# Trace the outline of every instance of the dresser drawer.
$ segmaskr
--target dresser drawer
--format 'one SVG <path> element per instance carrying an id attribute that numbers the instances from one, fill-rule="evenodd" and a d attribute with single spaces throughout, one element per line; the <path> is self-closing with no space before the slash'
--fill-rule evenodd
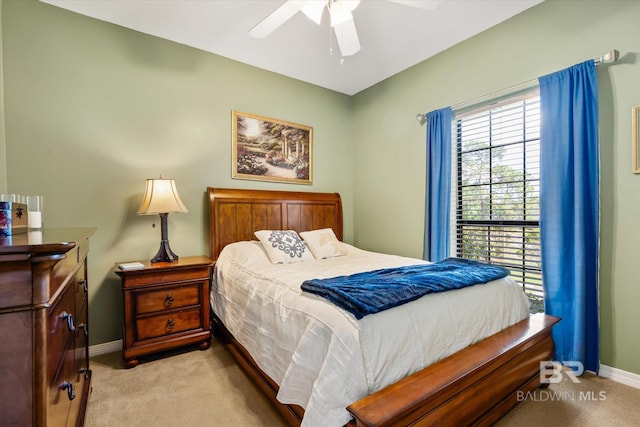
<path id="1" fill-rule="evenodd" d="M 75 293 L 76 305 L 76 311 L 80 312 L 84 310 L 86 312 L 87 299 L 88 291 L 88 282 L 86 276 L 86 264 L 83 264 L 78 271 L 71 285 L 74 289 Z"/>
<path id="2" fill-rule="evenodd" d="M 75 363 L 75 380 L 79 381 L 80 377 L 84 377 L 89 368 L 88 357 L 88 349 L 89 345 L 88 341 L 89 335 L 89 327 L 88 322 L 87 303 L 83 304 L 80 312 L 78 312 L 77 319 L 74 317 L 76 327 L 74 341 Z"/>
<path id="3" fill-rule="evenodd" d="M 65 350 L 71 347 L 74 337 L 76 325 L 75 306 L 75 296 L 72 288 L 68 287 L 59 299 L 50 310 L 48 316 L 48 328 L 46 340 L 47 346 L 47 376 L 50 380 L 57 372 L 63 357 Z"/>
<path id="4" fill-rule="evenodd" d="M 76 338 L 74 353 L 74 367 L 72 376 L 67 380 L 73 383 L 76 396 L 71 402 L 71 409 L 67 422 L 67 426 L 78 426 L 78 422 L 79 418 L 84 418 L 82 414 L 83 397 L 88 394 L 88 387 L 90 387 L 90 381 L 91 371 L 89 370 L 88 349 L 88 336 L 80 330 Z"/>
<path id="5" fill-rule="evenodd" d="M 164 286 L 159 290 L 144 292 L 136 292 L 135 297 L 136 313 L 140 314 L 156 312 L 169 309 L 185 307 L 193 305 L 200 305 L 200 290 L 202 282 L 187 285 L 173 286 Z"/>
<path id="6" fill-rule="evenodd" d="M 137 340 L 144 340 L 172 334 L 198 328 L 201 328 L 201 319 L 200 306 L 193 309 L 141 318 L 136 320 Z"/>
<path id="7" fill-rule="evenodd" d="M 77 245 L 65 254 L 63 259 L 54 266 L 53 271 L 49 285 L 50 287 L 49 292 L 49 296 L 53 296 L 58 288 L 62 285 L 64 281 L 72 272 L 77 265 Z"/>
<path id="8" fill-rule="evenodd" d="M 72 401 L 76 399 L 81 400 L 81 396 L 79 396 L 77 386 L 74 381 L 74 353 L 73 348 L 71 345 L 64 350 L 63 356 L 49 384 L 49 399 L 47 413 L 47 424 L 53 426 L 65 426 L 67 422 Z"/>

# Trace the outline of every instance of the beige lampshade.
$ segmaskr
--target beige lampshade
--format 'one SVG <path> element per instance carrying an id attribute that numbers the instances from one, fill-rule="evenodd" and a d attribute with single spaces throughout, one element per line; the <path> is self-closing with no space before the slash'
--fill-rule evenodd
<path id="1" fill-rule="evenodd" d="M 145 192 L 143 200 L 137 212 L 140 215 L 145 215 L 165 213 L 184 213 L 188 212 L 178 194 L 174 180 L 170 179 L 147 179 Z"/>

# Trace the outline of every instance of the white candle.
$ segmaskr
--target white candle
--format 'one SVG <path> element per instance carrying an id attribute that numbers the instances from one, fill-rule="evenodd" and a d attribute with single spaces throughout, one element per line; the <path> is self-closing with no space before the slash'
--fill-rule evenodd
<path id="1" fill-rule="evenodd" d="M 41 212 L 32 211 L 28 211 L 28 228 L 33 229 L 38 229 L 42 228 L 42 221 Z"/>
<path id="2" fill-rule="evenodd" d="M 28 234 L 28 238 L 29 244 L 42 244 L 42 231 L 29 231 Z"/>

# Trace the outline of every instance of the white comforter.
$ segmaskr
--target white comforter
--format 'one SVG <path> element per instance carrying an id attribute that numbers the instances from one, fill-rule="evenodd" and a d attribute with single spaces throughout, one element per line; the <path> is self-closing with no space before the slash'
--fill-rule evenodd
<path id="1" fill-rule="evenodd" d="M 261 369 L 280 386 L 277 398 L 284 403 L 301 405 L 305 410 L 303 426 L 342 426 L 350 420 L 346 406 L 428 365 L 527 317 L 529 313 L 529 303 L 521 288 L 509 278 L 438 294 L 431 294 L 401 306 L 357 320 L 349 313 L 320 298 L 301 291 L 300 285 L 305 279 L 331 277 L 382 268 L 425 263 L 421 260 L 364 251 L 349 245 L 347 256 L 289 264 L 272 264 L 257 241 L 235 243 L 225 247 L 216 263 L 211 295 L 212 308 L 235 338 L 247 349 Z"/>

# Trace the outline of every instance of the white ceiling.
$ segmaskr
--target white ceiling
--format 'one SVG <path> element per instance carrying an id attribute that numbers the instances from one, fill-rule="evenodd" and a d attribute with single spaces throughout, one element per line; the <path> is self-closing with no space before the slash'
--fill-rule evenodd
<path id="1" fill-rule="evenodd" d="M 544 0 L 443 0 L 435 10 L 431 11 L 382 0 L 365 0 L 352 12 L 362 49 L 353 56 L 345 57 L 342 65 L 340 52 L 329 26 L 326 9 L 321 26 L 316 25 L 300 11 L 265 39 L 254 39 L 248 34 L 249 30 L 282 4 L 284 0 L 40 0 L 78 13 L 206 51 L 349 95 L 357 93 L 515 15 Z M 329 52 L 331 42 L 333 46 L 333 54 Z"/>

